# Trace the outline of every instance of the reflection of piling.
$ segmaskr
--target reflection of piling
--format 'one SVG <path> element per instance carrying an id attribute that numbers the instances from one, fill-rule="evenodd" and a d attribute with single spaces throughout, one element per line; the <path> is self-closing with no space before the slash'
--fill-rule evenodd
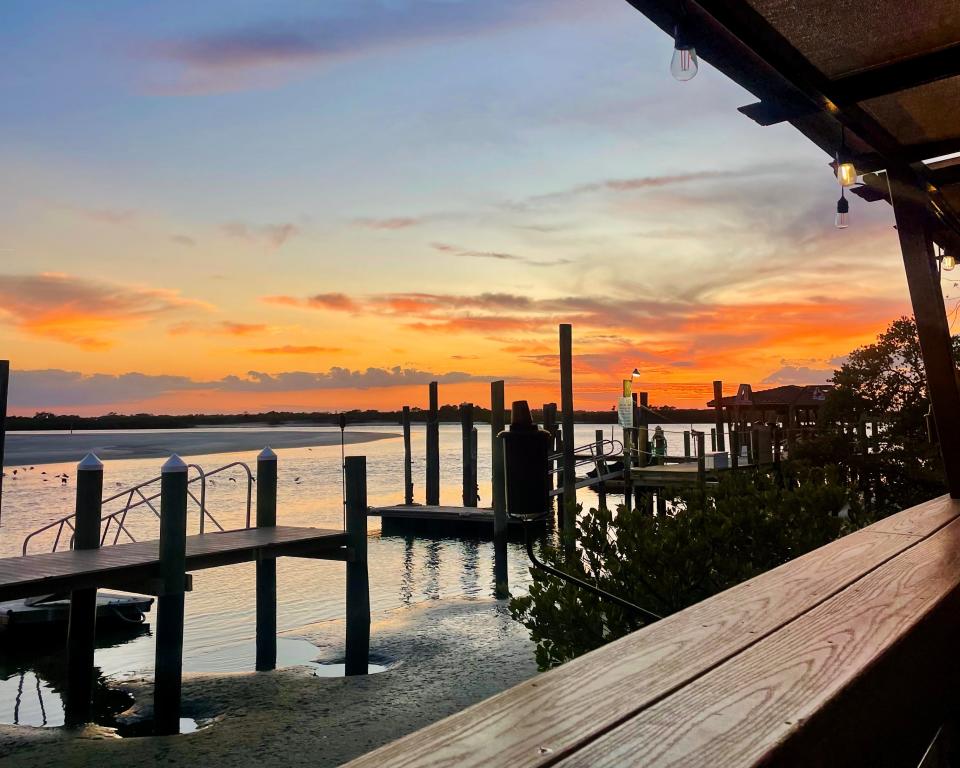
<path id="1" fill-rule="evenodd" d="M 559 524 L 568 541 L 572 541 L 576 528 L 577 501 L 576 496 L 574 417 L 572 365 L 572 325 L 562 323 L 559 327 L 560 341 L 560 364 L 563 453 L 563 502 L 558 511 L 560 516 Z"/>
<path id="2" fill-rule="evenodd" d="M 475 431 L 473 421 L 473 403 L 463 403 L 460 407 L 462 438 L 462 498 L 464 507 L 477 507 L 477 476 L 475 442 Z"/>
<path id="3" fill-rule="evenodd" d="M 410 417 L 410 410 L 409 406 L 403 406 L 401 419 L 403 431 L 404 457 L 404 503 L 410 505 L 414 503 L 414 488 L 412 476 L 411 424 Z"/>
<path id="4" fill-rule="evenodd" d="M 65 707 L 65 722 L 71 726 L 80 725 L 90 721 L 94 670 L 95 630 L 97 592 L 95 587 L 71 591 L 67 647 L 68 680 Z M 77 465 L 77 477 L 74 546 L 74 550 L 89 550 L 99 548 L 101 531 L 100 523 L 103 480 L 103 465 L 95 455 L 89 454 Z"/>
<path id="5" fill-rule="evenodd" d="M 426 430 L 426 505 L 439 505 L 440 491 L 439 429 L 438 382 L 430 382 L 429 387 L 429 409 Z"/>
<path id="6" fill-rule="evenodd" d="M 154 726 L 156 735 L 177 734 L 179 729 L 184 611 L 186 524 L 187 500 L 187 465 L 175 453 L 163 466 L 161 472 L 161 498 L 159 550 L 162 592 L 157 599 L 157 614 L 155 665 Z"/>
<path id="7" fill-rule="evenodd" d="M 503 453 L 503 441 L 498 437 L 505 428 L 505 394 L 503 381 L 493 381 L 491 385 L 491 426 L 492 502 L 494 514 L 494 572 L 495 592 L 497 597 L 505 597 L 509 594 L 507 556 L 507 533 L 508 525 L 505 494 L 505 471 Z"/>
<path id="8" fill-rule="evenodd" d="M 346 648 L 345 675 L 367 674 L 368 669 L 370 626 L 369 589 L 367 559 L 367 515 L 366 458 L 362 456 L 348 456 L 345 463 L 346 483 L 347 537 L 350 556 L 346 565 Z"/>
<path id="9" fill-rule="evenodd" d="M 256 667 L 258 671 L 275 669 L 276 665 L 277 644 L 276 639 L 276 589 L 277 583 L 275 558 L 261 555 L 256 561 Z M 258 528 L 276 527 L 277 487 L 277 456 L 268 446 L 258 456 L 257 461 L 256 524 Z"/>

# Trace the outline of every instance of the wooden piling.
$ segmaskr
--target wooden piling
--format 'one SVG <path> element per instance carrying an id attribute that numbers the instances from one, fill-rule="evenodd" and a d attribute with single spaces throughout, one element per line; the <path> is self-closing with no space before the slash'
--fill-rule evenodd
<path id="1" fill-rule="evenodd" d="M 440 497 L 440 470 L 439 447 L 439 417 L 438 382 L 430 382 L 429 387 L 429 409 L 426 430 L 426 505 L 439 505 Z"/>
<path id="2" fill-rule="evenodd" d="M 161 499 L 159 553 L 162 592 L 157 599 L 154 708 L 154 730 L 156 735 L 169 735 L 179 733 L 184 610 L 186 525 L 187 503 L 187 465 L 174 453 L 161 469 Z"/>
<path id="3" fill-rule="evenodd" d="M 494 513 L 494 571 L 495 593 L 498 598 L 509 597 L 507 550 L 508 521 L 506 507 L 505 469 L 503 451 L 503 440 L 498 437 L 505 428 L 505 394 L 503 381 L 493 381 L 491 385 L 491 445 L 492 479 L 492 502 Z"/>
<path id="4" fill-rule="evenodd" d="M 560 365 L 563 442 L 563 496 L 561 528 L 571 543 L 576 530 L 577 501 L 576 497 L 574 415 L 572 356 L 572 325 L 562 323 L 559 328 L 560 344 Z"/>
<path id="5" fill-rule="evenodd" d="M 556 421 L 557 413 L 557 407 L 555 403 L 547 403 L 542 406 L 543 416 L 543 429 L 551 434 L 551 444 L 549 450 L 551 454 L 557 452 L 558 448 L 557 443 L 557 425 Z M 554 490 L 555 484 L 555 478 L 552 471 L 548 476 L 548 491 Z M 548 464 L 548 469 L 553 470 L 555 467 L 555 463 L 552 459 Z"/>
<path id="6" fill-rule="evenodd" d="M 411 422 L 410 417 L 410 406 L 403 406 L 401 419 L 403 430 L 404 458 L 404 503 L 411 506 L 414 502 L 414 486 L 412 476 Z"/>
<path id="7" fill-rule="evenodd" d="M 702 500 L 706 490 L 705 433 L 698 430 L 695 434 L 697 458 L 697 484 Z"/>
<path id="8" fill-rule="evenodd" d="M 599 477 L 606 474 L 607 470 L 605 459 L 603 458 L 604 450 L 604 434 L 602 428 L 595 431 L 595 453 L 596 457 L 595 468 Z M 604 481 L 599 481 L 596 487 L 598 498 L 598 504 L 601 509 L 605 509 L 607 505 L 606 498 L 606 485 Z"/>
<path id="9" fill-rule="evenodd" d="M 348 456 L 345 463 L 347 528 L 348 545 L 351 555 L 346 565 L 346 647 L 345 672 L 347 676 L 367 674 L 368 668 L 370 629 L 370 613 L 367 556 L 367 511 L 366 456 Z"/>
<path id="10" fill-rule="evenodd" d="M 460 407 L 462 438 L 462 498 L 464 507 L 477 507 L 477 473 L 474 455 L 473 440 L 474 440 L 473 403 L 462 403 Z"/>
<path id="11" fill-rule="evenodd" d="M 68 676 L 64 716 L 67 726 L 78 726 L 90 721 L 94 678 L 95 632 L 97 588 L 74 589 L 71 593 L 67 645 L 67 670 Z M 99 549 L 101 530 L 101 505 L 103 481 L 103 465 L 93 453 L 86 456 L 77 466 L 74 550 Z"/>
<path id="12" fill-rule="evenodd" d="M 740 453 L 740 432 L 736 429 L 731 429 L 730 434 L 730 445 L 731 467 L 736 469 L 739 465 Z"/>
<path id="13" fill-rule="evenodd" d="M 691 435 L 690 431 L 683 431 L 683 439 L 684 457 L 691 457 Z"/>
<path id="14" fill-rule="evenodd" d="M 651 456 L 649 436 L 649 401 L 647 392 L 640 392 L 638 396 L 638 402 L 635 409 L 636 413 L 636 419 L 635 423 L 637 427 L 637 438 L 636 453 L 639 458 L 640 465 L 643 466 L 648 463 Z M 638 509 L 644 503 L 642 487 L 635 485 L 634 490 L 635 504 Z"/>
<path id="15" fill-rule="evenodd" d="M 710 431 L 711 439 L 711 452 L 717 452 L 717 429 L 712 427 Z"/>
<path id="16" fill-rule="evenodd" d="M 9 382 L 9 360 L 0 360 L 0 515 L 2 515 L 2 507 L 3 475 L 2 471 L 5 453 L 5 444 L 6 422 Z"/>
<path id="17" fill-rule="evenodd" d="M 725 452 L 726 448 L 724 429 L 724 411 L 722 403 L 723 393 L 722 380 L 714 380 L 713 385 L 715 407 L 716 451 Z"/>
<path id="18" fill-rule="evenodd" d="M 276 639 L 277 627 L 276 613 L 277 595 L 276 557 L 258 556 L 256 564 L 256 652 L 255 667 L 257 671 L 273 670 L 276 666 L 277 643 Z M 257 457 L 256 490 L 256 528 L 275 527 L 277 502 L 277 455 L 267 446 Z"/>

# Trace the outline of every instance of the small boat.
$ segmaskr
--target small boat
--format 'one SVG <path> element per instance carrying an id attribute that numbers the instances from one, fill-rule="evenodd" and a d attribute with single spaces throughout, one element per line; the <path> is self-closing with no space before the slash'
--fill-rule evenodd
<path id="1" fill-rule="evenodd" d="M 17 600 L 0 602 L 0 634 L 20 629 L 36 629 L 51 625 L 66 624 L 69 618 L 70 595 L 56 594 Z M 153 603 L 153 598 L 147 597 L 98 592 L 97 599 L 97 624 L 142 624 Z"/>

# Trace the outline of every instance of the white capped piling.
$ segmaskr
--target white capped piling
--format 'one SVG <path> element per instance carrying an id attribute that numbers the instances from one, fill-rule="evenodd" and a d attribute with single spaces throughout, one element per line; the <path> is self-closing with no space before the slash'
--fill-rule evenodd
<path id="1" fill-rule="evenodd" d="M 171 735 L 179 732 L 183 641 L 187 493 L 187 465 L 174 453 L 161 468 L 161 499 L 159 551 L 162 592 L 157 599 L 157 617 L 155 663 L 154 730 L 156 735 Z"/>
<path id="2" fill-rule="evenodd" d="M 347 542 L 350 553 L 346 566 L 346 647 L 345 675 L 357 675 L 366 674 L 368 670 L 370 622 L 369 587 L 367 557 L 367 517 L 366 456 L 348 456 L 345 463 L 346 485 Z"/>
<path id="3" fill-rule="evenodd" d="M 68 677 L 65 707 L 65 721 L 68 726 L 78 726 L 90 721 L 94 675 L 95 633 L 97 588 L 74 589 L 71 593 L 67 645 L 67 661 Z M 87 550 L 99 548 L 101 531 L 101 505 L 103 482 L 103 463 L 91 452 L 77 466 L 74 549 Z"/>
<path id="4" fill-rule="evenodd" d="M 503 449 L 503 442 L 498 435 L 505 430 L 505 394 L 503 381 L 493 381 L 491 385 L 491 424 L 492 500 L 494 516 L 494 576 L 496 596 L 501 598 L 509 595 L 507 552 L 508 525 L 506 505 L 505 471 Z"/>
<path id="5" fill-rule="evenodd" d="M 255 666 L 257 671 L 273 670 L 276 666 L 277 640 L 276 615 L 277 595 L 276 557 L 259 555 L 256 564 L 256 655 Z M 276 453 L 266 446 L 257 457 L 256 528 L 268 528 L 276 526 L 278 464 Z"/>

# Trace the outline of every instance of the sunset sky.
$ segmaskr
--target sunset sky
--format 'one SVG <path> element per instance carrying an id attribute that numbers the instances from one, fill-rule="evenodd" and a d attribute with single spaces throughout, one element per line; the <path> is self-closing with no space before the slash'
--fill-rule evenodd
<path id="1" fill-rule="evenodd" d="M 755 99 L 706 65 L 688 84 L 669 77 L 672 41 L 623 0 L 240 0 L 147 3 L 5 0 L 0 17 L 0 356 L 12 360 L 11 410 L 85 413 L 294 410 L 425 405 L 428 380 L 441 381 L 441 402 L 488 402 L 489 380 L 506 378 L 508 399 L 558 400 L 557 323 L 574 324 L 576 407 L 609 408 L 622 377 L 637 366 L 654 403 L 703 406 L 717 377 L 728 385 L 824 382 L 839 358 L 909 309 L 890 206 L 852 199 L 850 229 L 832 228 L 838 189 L 824 154 L 788 125 L 760 128 L 736 110 Z"/>

